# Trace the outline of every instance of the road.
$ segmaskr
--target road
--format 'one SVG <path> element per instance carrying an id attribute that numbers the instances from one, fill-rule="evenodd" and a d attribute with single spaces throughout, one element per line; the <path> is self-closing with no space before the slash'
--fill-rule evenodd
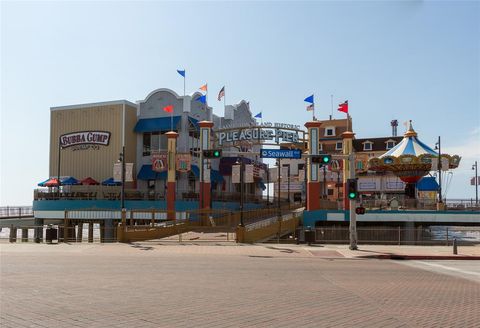
<path id="1" fill-rule="evenodd" d="M 69 245 L 1 244 L 1 273 L 0 306 L 1 327 L 264 327 L 480 327 L 480 284 L 471 279 L 465 279 L 468 271 L 479 272 L 473 263 L 429 262 L 464 271 L 452 274 L 453 270 L 428 265 L 426 261 L 413 262 L 384 260 L 343 258 L 335 251 L 321 250 L 313 253 L 306 247 L 291 247 L 275 245 L 236 245 L 232 243 L 191 244 L 187 245 L 149 242 L 132 244 L 80 244 Z"/>
<path id="2" fill-rule="evenodd" d="M 457 260 L 451 261 L 442 260 L 440 261 L 431 261 L 406 261 L 398 262 L 412 267 L 413 267 L 422 269 L 441 274 L 444 274 L 456 277 L 470 280 L 476 282 L 480 283 L 480 261 L 474 261 L 470 260 L 462 261 Z"/>

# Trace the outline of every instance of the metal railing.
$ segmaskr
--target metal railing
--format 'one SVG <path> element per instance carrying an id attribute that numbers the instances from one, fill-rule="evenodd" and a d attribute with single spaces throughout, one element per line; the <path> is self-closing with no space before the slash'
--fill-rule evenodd
<path id="1" fill-rule="evenodd" d="M 388 200 L 362 200 L 358 203 L 360 203 L 368 210 L 389 210 L 393 209 L 406 210 L 437 210 L 437 205 L 435 200 L 407 199 L 390 199 Z M 471 199 L 445 199 L 444 202 L 446 205 L 446 210 L 452 210 L 450 211 L 461 210 L 480 210 L 480 206 L 476 206 L 475 200 Z M 392 205 L 396 202 L 397 206 Z"/>
<path id="2" fill-rule="evenodd" d="M 10 206 L 6 206 L 4 207 L 0 207 L 0 218 L 13 218 L 28 217 L 32 217 L 33 213 L 32 206 L 18 206 L 14 207 Z"/>
<path id="3" fill-rule="evenodd" d="M 366 244 L 383 244 L 406 245 L 452 245 L 453 239 L 456 239 L 459 244 L 480 244 L 480 228 L 474 227 L 443 227 L 415 228 L 407 229 L 399 227 L 395 228 L 357 228 L 358 242 Z M 317 227 L 315 230 L 316 234 L 315 237 L 316 243 L 334 243 L 349 244 L 349 228 L 327 227 Z"/>

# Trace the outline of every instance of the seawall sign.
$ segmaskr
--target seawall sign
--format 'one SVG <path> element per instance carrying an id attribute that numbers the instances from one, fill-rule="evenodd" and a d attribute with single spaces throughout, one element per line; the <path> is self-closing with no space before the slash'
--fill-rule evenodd
<path id="1" fill-rule="evenodd" d="M 261 149 L 260 153 L 260 157 L 263 158 L 280 158 L 297 159 L 301 159 L 302 154 L 300 149 L 285 149 L 287 150 L 281 149 Z"/>

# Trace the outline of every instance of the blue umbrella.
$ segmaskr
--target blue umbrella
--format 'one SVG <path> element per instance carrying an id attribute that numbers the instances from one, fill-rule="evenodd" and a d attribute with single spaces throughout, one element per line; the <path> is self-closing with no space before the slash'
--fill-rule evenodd
<path id="1" fill-rule="evenodd" d="M 64 178 L 66 179 L 61 179 L 61 184 L 64 185 L 77 185 L 81 183 L 76 179 L 75 178 L 70 176 L 71 177 Z"/>
<path id="2" fill-rule="evenodd" d="M 121 185 L 121 182 L 115 182 L 113 178 L 109 178 L 105 180 L 102 183 L 102 185 L 107 186 L 117 186 Z"/>
<path id="3" fill-rule="evenodd" d="M 44 187 L 46 182 L 47 182 L 51 179 L 49 178 L 47 179 L 46 180 L 41 182 L 37 184 L 37 186 Z"/>

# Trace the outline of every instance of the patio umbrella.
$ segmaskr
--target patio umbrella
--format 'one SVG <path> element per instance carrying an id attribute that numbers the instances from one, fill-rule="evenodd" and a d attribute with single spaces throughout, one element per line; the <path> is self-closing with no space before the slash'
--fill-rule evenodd
<path id="1" fill-rule="evenodd" d="M 99 185 L 100 183 L 94 179 L 90 177 L 88 177 L 86 178 L 82 180 L 81 179 L 81 184 L 84 185 Z"/>
<path id="2" fill-rule="evenodd" d="M 57 178 L 52 178 L 50 179 L 46 182 L 44 184 L 45 187 L 57 187 L 59 186 L 59 182 Z"/>
<path id="3" fill-rule="evenodd" d="M 76 179 L 75 178 L 70 176 L 63 179 L 61 179 L 61 185 L 77 185 L 81 183 Z"/>
<path id="4" fill-rule="evenodd" d="M 51 179 L 49 178 L 37 184 L 37 186 L 44 187 L 45 187 L 45 183 L 49 181 Z"/>
<path id="5" fill-rule="evenodd" d="M 121 185 L 121 182 L 115 182 L 113 178 L 109 178 L 105 180 L 102 183 L 102 185 L 109 186 L 117 186 Z"/>

